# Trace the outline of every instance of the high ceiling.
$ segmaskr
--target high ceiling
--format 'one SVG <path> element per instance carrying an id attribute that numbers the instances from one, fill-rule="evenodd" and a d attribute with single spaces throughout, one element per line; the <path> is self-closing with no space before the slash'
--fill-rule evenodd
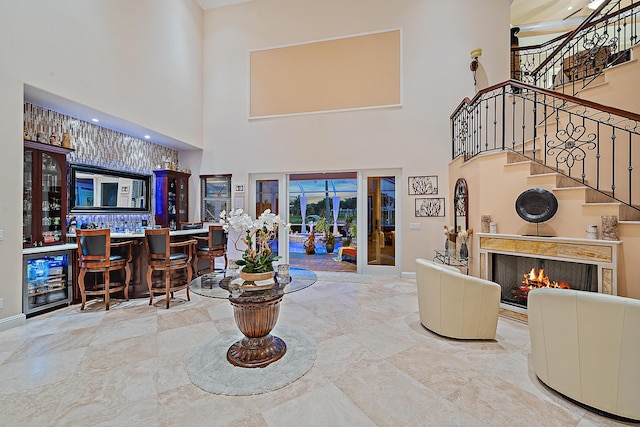
<path id="1" fill-rule="evenodd" d="M 568 31 L 578 25 L 591 11 L 586 6 L 593 0 L 511 0 L 511 25 L 521 27 L 521 34 L 526 33 L 537 33 L 560 32 Z M 199 5 L 205 10 L 227 6 L 250 1 L 260 1 L 258 0 L 196 0 Z"/>
<path id="2" fill-rule="evenodd" d="M 596 3 L 592 3 L 592 0 L 511 0 L 510 17 L 510 22 L 512 26 L 520 28 L 520 37 L 530 35 L 567 32 L 579 25 L 593 10 L 588 7 L 590 3 L 593 8 Z"/>

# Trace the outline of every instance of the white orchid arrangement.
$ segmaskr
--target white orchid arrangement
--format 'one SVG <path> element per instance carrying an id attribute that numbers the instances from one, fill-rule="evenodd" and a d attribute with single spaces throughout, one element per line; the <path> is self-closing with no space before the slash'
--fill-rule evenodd
<path id="1" fill-rule="evenodd" d="M 234 243 L 236 250 L 240 251 L 244 250 L 241 260 L 235 262 L 239 265 L 244 266 L 243 271 L 250 273 L 256 273 L 273 271 L 273 262 L 278 260 L 282 257 L 273 255 L 270 243 L 276 239 L 278 227 L 282 225 L 289 228 L 291 224 L 285 224 L 283 220 L 277 215 L 272 213 L 270 209 L 265 210 L 258 218 L 254 220 L 242 209 L 237 209 L 229 212 L 222 211 L 220 215 L 224 231 L 228 234 L 231 229 L 237 231 L 238 235 L 235 239 L 231 239 Z M 239 247 L 240 242 L 244 244 L 244 248 Z"/>

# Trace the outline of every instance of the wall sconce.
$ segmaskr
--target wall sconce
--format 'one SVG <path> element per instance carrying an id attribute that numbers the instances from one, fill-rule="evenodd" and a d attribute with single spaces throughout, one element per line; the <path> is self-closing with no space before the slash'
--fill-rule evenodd
<path id="1" fill-rule="evenodd" d="M 472 59 L 472 61 L 470 65 L 470 69 L 473 73 L 474 79 L 474 87 L 476 84 L 476 72 L 479 66 L 478 58 L 482 55 L 482 50 L 483 49 L 479 48 L 471 51 L 470 55 Z"/>

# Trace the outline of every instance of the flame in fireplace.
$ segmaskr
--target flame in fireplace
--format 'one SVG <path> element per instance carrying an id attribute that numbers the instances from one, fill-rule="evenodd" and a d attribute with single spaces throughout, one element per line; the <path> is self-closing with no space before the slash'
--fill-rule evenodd
<path id="1" fill-rule="evenodd" d="M 543 268 L 542 268 L 537 272 L 534 266 L 529 273 L 525 273 L 522 281 L 523 285 L 517 288 L 515 298 L 522 298 L 526 299 L 530 290 L 532 289 L 546 287 L 567 289 L 571 289 L 568 283 L 564 282 L 551 281 Z"/>

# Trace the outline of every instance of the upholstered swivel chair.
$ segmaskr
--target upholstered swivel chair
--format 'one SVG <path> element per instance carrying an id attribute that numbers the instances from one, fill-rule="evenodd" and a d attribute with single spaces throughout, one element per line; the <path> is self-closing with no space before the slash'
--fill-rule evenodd
<path id="1" fill-rule="evenodd" d="M 160 229 L 149 229 L 145 230 L 145 244 L 148 256 L 147 280 L 150 297 L 150 301 L 149 305 L 153 305 L 153 298 L 154 294 L 166 294 L 166 308 L 168 309 L 170 305 L 170 300 L 174 293 L 185 288 L 188 301 L 190 301 L 189 286 L 193 276 L 191 266 L 194 248 L 196 244 L 196 240 L 189 240 L 178 242 L 170 242 L 169 228 L 162 228 Z M 164 280 L 158 286 L 154 286 L 152 279 L 153 271 L 162 271 Z M 182 275 L 174 274 L 180 270 L 185 270 Z"/>
<path id="2" fill-rule="evenodd" d="M 198 242 L 198 246 L 196 252 L 196 261 L 195 265 L 197 266 L 199 259 L 208 259 L 209 263 L 209 271 L 214 272 L 214 264 L 215 258 L 224 258 L 224 269 L 226 270 L 228 266 L 227 249 L 227 236 L 221 225 L 210 225 L 208 235 L 207 237 L 202 237 L 194 236 Z"/>
<path id="3" fill-rule="evenodd" d="M 78 229 L 75 234 L 78 247 L 78 257 L 79 271 L 78 282 L 82 301 L 81 310 L 85 309 L 86 295 L 104 295 L 106 311 L 110 309 L 110 295 L 115 292 L 123 291 L 126 300 L 128 301 L 128 289 L 131 278 L 131 270 L 129 264 L 132 259 L 131 247 L 133 242 L 127 241 L 116 243 L 110 242 L 110 229 L 86 230 Z M 88 285 L 85 281 L 86 273 L 98 273 L 103 275 L 102 283 Z M 124 282 L 111 283 L 111 272 L 117 270 L 124 270 Z M 112 252 L 113 247 L 118 249 Z"/>
<path id="4" fill-rule="evenodd" d="M 416 278 L 420 321 L 428 329 L 440 335 L 458 339 L 495 339 L 498 320 L 501 288 L 499 284 L 489 281 L 463 274 L 457 269 L 447 265 L 439 264 L 423 259 L 416 259 Z"/>

